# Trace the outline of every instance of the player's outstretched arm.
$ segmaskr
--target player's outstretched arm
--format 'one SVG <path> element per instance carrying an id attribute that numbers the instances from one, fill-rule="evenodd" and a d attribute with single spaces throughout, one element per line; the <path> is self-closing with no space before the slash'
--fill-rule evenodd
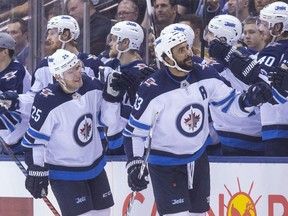
<path id="1" fill-rule="evenodd" d="M 209 48 L 209 52 L 210 56 L 214 58 L 215 60 L 220 62 L 230 69 L 234 76 L 240 80 L 244 83 L 248 85 L 254 84 L 254 83 L 262 81 L 259 77 L 260 72 L 261 70 L 259 65 L 256 60 L 252 59 L 249 55 L 248 53 L 243 50 L 240 50 L 233 46 L 229 45 L 225 42 L 221 42 L 219 39 L 215 38 L 210 43 Z"/>

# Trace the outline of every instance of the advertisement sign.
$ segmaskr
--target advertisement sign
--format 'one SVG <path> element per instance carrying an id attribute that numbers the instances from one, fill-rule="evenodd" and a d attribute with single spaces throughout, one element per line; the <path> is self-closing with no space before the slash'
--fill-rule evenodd
<path id="1" fill-rule="evenodd" d="M 211 208 L 207 215 L 208 216 L 288 216 L 288 186 L 287 182 L 288 176 L 288 164 L 284 163 L 232 163 L 210 162 L 211 174 L 211 197 L 210 195 Z M 23 216 L 23 212 L 27 212 L 24 216 L 49 216 L 53 215 L 50 210 L 41 199 L 32 199 L 31 195 L 25 190 L 25 177 L 13 161 L 0 161 L 1 180 L 0 189 L 0 215 Z M 111 216 L 125 216 L 131 199 L 131 192 L 127 184 L 127 174 L 124 161 L 107 162 L 106 168 L 107 174 L 110 182 L 115 204 L 111 210 Z M 136 193 L 130 214 L 132 216 L 156 216 L 158 215 L 151 184 L 150 183 L 147 189 Z M 48 198 L 60 213 L 59 207 L 50 188 L 49 189 Z"/>

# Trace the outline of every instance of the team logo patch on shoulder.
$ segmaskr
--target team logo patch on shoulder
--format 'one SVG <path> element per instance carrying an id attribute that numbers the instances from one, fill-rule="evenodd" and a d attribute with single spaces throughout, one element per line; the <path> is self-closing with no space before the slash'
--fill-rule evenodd
<path id="1" fill-rule="evenodd" d="M 84 147 L 85 146 L 90 143 L 93 137 L 93 131 L 92 127 L 93 123 L 93 118 L 92 114 L 86 114 L 82 116 L 77 120 L 77 121 L 74 128 L 74 138 L 77 144 Z"/>
<path id="2" fill-rule="evenodd" d="M 195 136 L 202 130 L 204 122 L 204 107 L 199 104 L 192 104 L 190 105 L 185 107 L 179 114 L 177 118 L 177 124 L 176 124 L 178 129 L 184 136 L 191 137 Z"/>
<path id="3" fill-rule="evenodd" d="M 41 93 L 39 93 L 45 97 L 48 97 L 50 95 L 54 96 L 55 94 L 51 92 L 53 91 L 47 88 L 43 88 L 45 89 L 42 89 Z"/>
<path id="4" fill-rule="evenodd" d="M 152 86 L 150 85 L 158 86 L 158 85 L 155 80 L 154 78 L 150 78 L 148 79 L 143 83 L 148 87 Z"/>
<path id="5" fill-rule="evenodd" d="M 9 81 L 11 79 L 16 78 L 16 76 L 17 70 L 13 71 L 12 71 L 5 74 L 1 79 L 6 79 L 6 81 Z"/>

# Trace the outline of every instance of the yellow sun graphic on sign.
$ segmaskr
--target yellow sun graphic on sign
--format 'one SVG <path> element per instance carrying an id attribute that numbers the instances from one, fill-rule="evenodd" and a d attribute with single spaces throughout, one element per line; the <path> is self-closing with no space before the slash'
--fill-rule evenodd
<path id="1" fill-rule="evenodd" d="M 239 191 L 233 195 L 226 185 L 224 185 L 227 191 L 230 196 L 231 197 L 227 206 L 225 206 L 227 209 L 227 216 L 257 216 L 256 205 L 261 197 L 260 195 L 257 200 L 254 202 L 250 195 L 254 184 L 254 182 L 253 181 L 251 185 L 248 193 L 242 191 L 241 188 L 240 183 L 238 178 L 237 177 L 238 187 Z"/>

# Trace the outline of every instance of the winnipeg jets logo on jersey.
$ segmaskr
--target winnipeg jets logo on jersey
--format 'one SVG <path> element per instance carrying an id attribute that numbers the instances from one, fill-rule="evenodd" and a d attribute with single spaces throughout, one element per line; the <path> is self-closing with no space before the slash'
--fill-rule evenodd
<path id="1" fill-rule="evenodd" d="M 150 87 L 151 85 L 158 86 L 158 84 L 156 83 L 154 78 L 150 78 L 148 79 L 143 83 L 146 84 L 147 87 Z"/>
<path id="2" fill-rule="evenodd" d="M 51 89 L 46 88 L 42 89 L 42 90 L 40 94 L 44 96 L 44 97 L 48 97 L 49 95 L 53 95 L 54 97 L 55 94 L 51 92 L 53 91 L 49 90 Z"/>
<path id="3" fill-rule="evenodd" d="M 9 81 L 11 79 L 16 78 L 16 76 L 17 70 L 13 71 L 12 71 L 5 74 L 1 79 L 6 79 L 6 81 Z"/>
<path id="4" fill-rule="evenodd" d="M 138 64 L 134 66 L 134 68 L 138 68 L 140 70 L 146 67 L 147 67 L 147 65 L 143 63 L 138 63 Z"/>
<path id="5" fill-rule="evenodd" d="M 185 107 L 179 114 L 177 118 L 177 127 L 181 134 L 185 136 L 191 137 L 195 136 L 202 130 L 204 122 L 204 109 L 202 105 L 198 104 L 192 104 L 190 105 Z"/>
<path id="6" fill-rule="evenodd" d="M 91 142 L 93 135 L 92 124 L 93 126 L 93 118 L 92 114 L 85 114 L 78 119 L 74 128 L 74 138 L 77 144 L 84 147 L 85 146 Z"/>

